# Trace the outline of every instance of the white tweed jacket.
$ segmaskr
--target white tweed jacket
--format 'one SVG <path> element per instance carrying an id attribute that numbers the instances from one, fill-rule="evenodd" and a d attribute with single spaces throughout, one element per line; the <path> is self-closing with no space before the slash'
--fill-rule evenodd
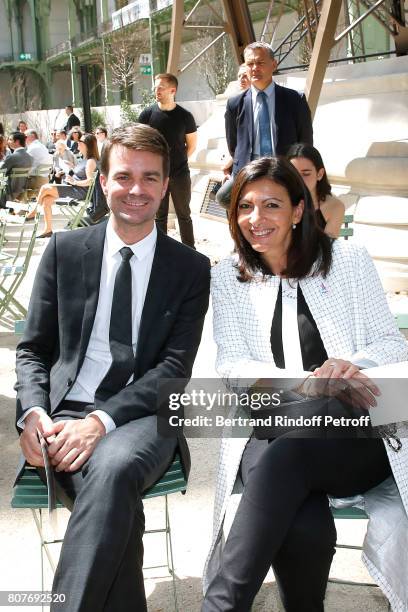
<path id="1" fill-rule="evenodd" d="M 394 363 L 408 359 L 408 343 L 398 330 L 389 308 L 376 270 L 365 248 L 355 244 L 338 240 L 333 243 L 333 265 L 326 279 L 321 276 L 309 277 L 300 281 L 302 292 L 316 323 L 329 358 L 343 358 L 364 367 Z M 279 284 L 279 277 L 264 278 L 260 272 L 252 282 L 241 283 L 237 280 L 236 257 L 232 255 L 212 269 L 212 295 L 214 318 L 214 336 L 218 348 L 216 370 L 229 387 L 234 387 L 237 381 L 282 375 L 282 371 L 276 368 L 271 350 L 270 333 Z M 397 452 L 386 446 L 394 477 L 367 493 L 364 507 L 370 518 L 363 556 L 370 573 L 388 597 L 394 611 L 408 612 L 408 469 L 408 440 L 401 439 L 402 448 Z M 240 489 L 237 474 L 247 438 L 224 438 L 221 445 L 214 511 L 213 539 L 204 572 L 204 591 L 217 570 L 222 549 L 224 518 L 233 493 Z M 397 432 L 400 437 L 408 438 L 408 428 L 402 423 Z M 301 373 L 287 369 L 284 374 L 293 378 L 300 377 Z"/>

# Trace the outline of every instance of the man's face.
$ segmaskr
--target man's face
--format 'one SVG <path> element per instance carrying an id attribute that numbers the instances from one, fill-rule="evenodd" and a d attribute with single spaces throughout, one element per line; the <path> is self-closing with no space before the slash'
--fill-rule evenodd
<path id="1" fill-rule="evenodd" d="M 22 132 L 23 134 L 26 131 L 28 126 L 27 126 L 26 122 L 22 121 L 20 121 L 18 125 L 18 131 Z"/>
<path id="2" fill-rule="evenodd" d="M 245 52 L 245 61 L 248 71 L 248 75 L 251 85 L 254 85 L 257 89 L 264 90 L 272 81 L 272 76 L 277 67 L 277 63 L 275 59 L 272 59 L 266 49 L 258 48 L 260 49 L 250 49 Z"/>
<path id="3" fill-rule="evenodd" d="M 28 133 L 25 133 L 26 139 L 26 144 L 31 144 L 35 139 L 35 138 L 32 134 Z"/>
<path id="4" fill-rule="evenodd" d="M 67 115 L 69 116 L 72 112 L 71 108 L 67 107 L 65 109 L 66 116 Z"/>
<path id="5" fill-rule="evenodd" d="M 57 140 L 63 140 L 65 143 L 65 141 L 67 137 L 65 133 L 63 132 L 58 132 L 57 130 Z"/>
<path id="6" fill-rule="evenodd" d="M 155 86 L 154 88 L 156 101 L 161 103 L 166 104 L 170 103 L 174 101 L 174 97 L 176 93 L 176 88 L 169 83 L 166 79 L 159 78 L 155 80 Z"/>
<path id="7" fill-rule="evenodd" d="M 110 152 L 110 168 L 107 176 L 101 175 L 101 184 L 113 216 L 113 226 L 116 232 L 126 244 L 131 244 L 142 239 L 152 231 L 156 213 L 167 189 L 168 179 L 163 177 L 163 165 L 161 156 L 152 152 L 135 150 L 119 145 L 114 145 Z"/>
<path id="8" fill-rule="evenodd" d="M 239 69 L 237 77 L 238 82 L 240 89 L 244 91 L 248 89 L 250 87 L 250 83 L 248 75 L 247 67 L 242 65 Z"/>
<path id="9" fill-rule="evenodd" d="M 95 133 L 95 135 L 98 141 L 102 142 L 103 141 L 106 139 L 106 135 L 103 131 L 99 130 L 96 130 Z"/>

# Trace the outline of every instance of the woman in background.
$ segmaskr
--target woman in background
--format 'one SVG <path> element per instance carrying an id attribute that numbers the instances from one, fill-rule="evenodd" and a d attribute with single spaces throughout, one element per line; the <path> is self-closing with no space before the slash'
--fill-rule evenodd
<path id="1" fill-rule="evenodd" d="M 69 148 L 71 152 L 75 155 L 77 155 L 80 153 L 79 148 L 79 142 L 82 136 L 82 133 L 78 127 L 76 125 L 69 133 L 69 139 L 71 143 Z"/>
<path id="2" fill-rule="evenodd" d="M 344 205 L 339 199 L 332 195 L 331 189 L 321 155 L 316 148 L 308 144 L 297 143 L 291 146 L 286 156 L 296 168 L 301 175 L 312 196 L 313 204 L 316 211 L 316 217 L 319 225 L 325 232 L 333 237 L 338 237 L 343 220 L 345 211 Z"/>
<path id="3" fill-rule="evenodd" d="M 92 134 L 84 134 L 79 141 L 79 150 L 83 157 L 72 170 L 72 174 L 65 175 L 64 184 L 58 185 L 47 184 L 41 187 L 35 208 L 27 218 L 30 219 L 34 217 L 36 208 L 39 205 L 43 206 L 45 226 L 43 232 L 38 238 L 49 238 L 52 234 L 52 206 L 59 197 L 70 197 L 77 200 L 81 200 L 85 199 L 89 185 L 90 185 L 97 167 L 97 163 L 99 159 L 96 137 Z"/>

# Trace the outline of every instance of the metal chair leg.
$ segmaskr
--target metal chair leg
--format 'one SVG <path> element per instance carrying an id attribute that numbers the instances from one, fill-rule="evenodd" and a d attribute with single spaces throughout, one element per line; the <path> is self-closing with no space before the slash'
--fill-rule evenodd
<path id="1" fill-rule="evenodd" d="M 168 570 L 172 577 L 172 583 L 174 604 L 174 608 L 175 612 L 178 612 L 178 605 L 176 584 L 175 577 L 172 545 L 170 521 L 168 507 L 168 497 L 169 496 L 165 495 L 165 512 L 166 534 L 166 546 L 167 564 Z"/>

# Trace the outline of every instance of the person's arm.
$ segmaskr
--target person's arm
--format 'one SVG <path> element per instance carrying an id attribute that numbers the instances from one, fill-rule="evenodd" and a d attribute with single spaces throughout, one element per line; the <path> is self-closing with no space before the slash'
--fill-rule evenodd
<path id="1" fill-rule="evenodd" d="M 232 158 L 234 158 L 235 151 L 237 143 L 237 130 L 236 117 L 234 113 L 231 108 L 230 102 L 228 99 L 227 103 L 225 115 L 225 128 L 226 138 L 228 149 Z"/>
<path id="2" fill-rule="evenodd" d="M 355 285 L 355 308 L 363 328 L 359 333 L 360 337 L 364 333 L 364 346 L 358 350 L 348 359 L 352 362 L 362 368 L 383 365 L 408 360 L 408 342 L 399 331 L 395 319 L 391 312 L 377 271 L 372 260 L 365 247 L 355 244 L 352 245 L 354 251 L 353 258 L 353 263 L 356 267 L 356 272 L 352 281 Z"/>
<path id="3" fill-rule="evenodd" d="M 58 329 L 57 267 L 56 256 L 56 241 L 55 235 L 50 239 L 37 271 L 31 294 L 24 334 L 16 349 L 16 366 L 17 380 L 15 388 L 17 392 L 17 420 L 19 420 L 30 407 L 41 407 L 50 415 L 50 402 L 49 398 L 50 386 L 50 373 L 53 362 L 58 352 L 58 344 L 59 340 Z"/>
<path id="4" fill-rule="evenodd" d="M 324 230 L 327 234 L 333 238 L 337 238 L 340 234 L 340 229 L 343 223 L 345 208 L 343 202 L 337 198 L 329 194 L 324 202 L 321 202 L 320 209 L 326 221 L 326 226 Z"/>
<path id="5" fill-rule="evenodd" d="M 194 152 L 196 148 L 197 144 L 197 132 L 193 132 L 191 133 L 185 134 L 186 148 L 187 157 L 190 157 Z"/>
<path id="6" fill-rule="evenodd" d="M 332 196 L 328 196 L 325 202 L 321 205 L 321 209 L 323 214 L 326 221 L 325 233 L 335 238 L 339 236 L 341 227 L 343 222 L 345 211 L 345 207 L 342 201 L 337 198 Z"/>
<path id="7" fill-rule="evenodd" d="M 296 122 L 297 126 L 297 142 L 307 143 L 308 144 L 313 145 L 313 131 L 311 113 L 305 95 L 301 93 L 299 100 L 297 111 L 297 118 Z"/>
<path id="8" fill-rule="evenodd" d="M 96 170 L 96 161 L 92 158 L 87 160 L 86 167 L 86 174 L 87 178 L 79 180 L 74 178 L 75 177 L 67 176 L 65 182 L 74 186 L 88 187 L 93 179 L 93 175 Z"/>

